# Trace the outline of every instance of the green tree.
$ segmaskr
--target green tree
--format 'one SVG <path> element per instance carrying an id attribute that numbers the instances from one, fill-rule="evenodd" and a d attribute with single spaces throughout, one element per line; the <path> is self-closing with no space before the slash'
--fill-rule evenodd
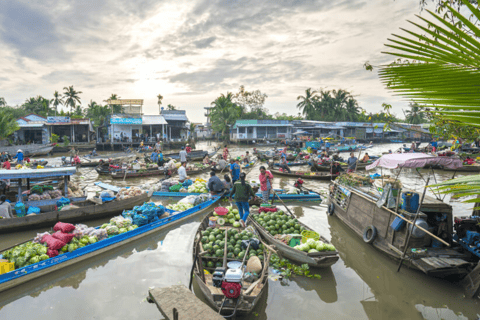
<path id="1" fill-rule="evenodd" d="M 79 95 L 83 92 L 79 91 L 77 91 L 72 87 L 74 86 L 71 86 L 67 87 L 63 87 L 64 91 L 65 105 L 70 107 L 72 114 L 74 111 L 77 103 L 81 104 L 81 103 Z"/>
<path id="2" fill-rule="evenodd" d="M 43 116 L 53 115 L 53 111 L 50 107 L 50 100 L 46 99 L 41 96 L 37 96 L 36 98 L 32 97 L 26 100 L 22 106 L 26 112 L 27 113 L 32 113 L 37 114 Z"/>
<path id="3" fill-rule="evenodd" d="M 168 104 L 167 106 L 167 110 L 177 110 L 177 109 L 174 105 Z"/>
<path id="4" fill-rule="evenodd" d="M 228 92 L 227 95 L 221 94 L 221 96 L 211 103 L 213 106 L 210 119 L 211 119 L 212 127 L 214 131 L 219 132 L 224 140 L 229 140 L 229 131 L 237 119 L 239 119 L 241 112 L 241 108 L 232 101 L 233 97 L 232 93 Z"/>
<path id="5" fill-rule="evenodd" d="M 405 116 L 407 123 L 414 124 L 420 124 L 425 122 L 426 120 L 424 113 L 421 108 L 417 103 L 412 102 L 408 104 L 410 109 L 405 111 Z"/>
<path id="6" fill-rule="evenodd" d="M 121 105 L 116 104 L 112 104 L 110 105 L 112 113 L 113 114 L 118 114 L 123 113 L 123 109 Z M 106 100 L 103 102 L 107 102 L 110 100 L 118 100 L 122 98 L 116 94 L 111 94 L 111 96 Z"/>
<path id="7" fill-rule="evenodd" d="M 96 128 L 105 124 L 107 118 L 110 113 L 110 109 L 109 109 L 108 105 L 102 106 L 91 100 L 87 107 L 86 113 L 86 117 L 91 119 L 92 121 L 93 119 L 94 127 Z"/>
<path id="8" fill-rule="evenodd" d="M 296 120 L 302 120 L 304 119 L 299 112 L 298 115 L 288 115 L 285 113 L 280 114 L 279 112 L 278 112 L 274 114 L 273 118 L 276 120 L 291 120 L 289 121 Z"/>
<path id="9" fill-rule="evenodd" d="M 7 105 L 5 98 L 1 97 L 0 98 L 0 107 L 6 107 Z"/>
<path id="10" fill-rule="evenodd" d="M 58 91 L 55 91 L 53 95 L 55 97 L 49 101 L 53 104 L 53 105 L 55 109 L 55 116 L 57 116 L 58 106 L 60 105 L 64 105 L 65 102 L 64 101 Z"/>
<path id="11" fill-rule="evenodd" d="M 297 105 L 297 106 L 303 114 L 307 120 L 312 120 L 314 117 L 316 112 L 315 107 L 315 103 L 314 105 L 317 95 L 317 91 L 313 90 L 313 92 L 311 88 L 307 88 L 305 92 L 305 96 L 301 96 L 301 95 L 297 97 L 297 100 L 301 100 L 300 101 Z"/>
<path id="12" fill-rule="evenodd" d="M 0 140 L 4 140 L 5 139 L 19 129 L 18 122 L 17 124 L 16 119 L 3 108 L 0 108 Z"/>

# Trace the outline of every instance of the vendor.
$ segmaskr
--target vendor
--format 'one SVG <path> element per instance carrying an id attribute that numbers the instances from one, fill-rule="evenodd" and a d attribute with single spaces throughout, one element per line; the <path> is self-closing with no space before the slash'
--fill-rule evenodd
<path id="1" fill-rule="evenodd" d="M 179 169 L 178 168 L 179 182 L 181 183 L 190 178 L 187 176 L 186 169 L 186 162 L 182 162 L 182 163 Z"/>
<path id="2" fill-rule="evenodd" d="M 225 189 L 224 183 L 217 177 L 215 172 L 213 170 L 210 174 L 210 178 L 208 182 L 207 181 L 207 186 L 210 191 L 212 195 L 218 194 L 223 192 Z"/>
<path id="3" fill-rule="evenodd" d="M 162 150 L 159 150 L 157 156 L 157 162 L 158 166 L 163 166 L 164 162 L 165 162 L 163 157 L 163 153 Z"/>
<path id="4" fill-rule="evenodd" d="M 341 171 L 342 173 L 344 170 L 339 163 L 340 162 L 334 162 L 333 166 L 332 164 L 331 173 L 333 175 L 339 175 Z"/>
<path id="5" fill-rule="evenodd" d="M 210 160 L 208 154 L 206 154 L 203 160 L 203 164 L 205 165 L 209 165 L 210 164 Z"/>
<path id="6" fill-rule="evenodd" d="M 231 190 L 233 187 L 233 182 L 232 184 L 231 179 L 229 175 L 227 174 L 224 175 L 224 180 L 222 181 L 224 185 L 226 191 L 227 190 Z"/>
<path id="7" fill-rule="evenodd" d="M 233 185 L 239 178 L 241 169 L 239 163 L 238 165 L 238 160 L 231 159 L 230 161 L 231 163 L 229 168 L 232 178 Z"/>
<path id="8" fill-rule="evenodd" d="M 20 148 L 18 151 L 17 149 L 17 153 L 14 158 L 17 158 L 17 164 L 23 164 L 24 156 L 23 152 Z"/>
<path id="9" fill-rule="evenodd" d="M 246 154 L 243 160 L 244 163 L 250 163 L 250 158 L 249 151 L 246 151 Z"/>
<path id="10" fill-rule="evenodd" d="M 6 197 L 5 195 L 1 195 L 0 198 L 0 216 L 4 218 L 13 218 L 13 215 L 11 205 L 6 201 Z"/>
<path id="11" fill-rule="evenodd" d="M 73 163 L 71 164 L 77 165 L 81 164 L 81 161 L 78 155 L 75 155 L 74 160 L 73 158 Z"/>
<path id="12" fill-rule="evenodd" d="M 232 201 L 232 197 L 235 197 L 235 202 L 238 208 L 240 216 L 241 216 L 240 223 L 242 227 L 246 227 L 246 221 L 250 212 L 249 209 L 249 198 L 255 198 L 256 196 L 250 184 L 245 181 L 246 175 L 245 173 L 241 173 L 239 178 L 241 179 L 235 183 L 233 188 L 229 196 L 229 200 Z"/>
<path id="13" fill-rule="evenodd" d="M 368 153 L 365 153 L 364 157 L 362 158 L 361 162 L 365 163 L 369 161 L 370 159 Z"/>
<path id="14" fill-rule="evenodd" d="M 91 153 L 92 156 L 97 156 L 96 148 L 94 148 Z"/>
<path id="15" fill-rule="evenodd" d="M 348 167 L 348 171 L 346 172 L 354 172 L 356 170 L 358 159 L 355 157 L 353 152 L 350 153 L 350 159 L 349 157 L 347 161 Z"/>
<path id="16" fill-rule="evenodd" d="M 151 155 L 151 160 L 153 163 L 157 163 L 158 161 L 158 156 L 156 152 L 156 150 L 154 150 Z"/>
<path id="17" fill-rule="evenodd" d="M 288 163 L 286 159 L 287 158 L 282 157 L 280 160 L 280 168 L 282 168 L 284 172 L 285 171 L 289 173 L 291 173 L 291 171 L 288 165 Z"/>
<path id="18" fill-rule="evenodd" d="M 187 153 L 190 153 L 192 150 L 189 144 L 186 144 L 186 148 L 185 149 Z"/>

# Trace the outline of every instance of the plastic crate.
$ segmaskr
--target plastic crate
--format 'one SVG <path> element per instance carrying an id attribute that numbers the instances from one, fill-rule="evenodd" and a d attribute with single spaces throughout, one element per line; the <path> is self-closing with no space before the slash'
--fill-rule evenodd
<path id="1" fill-rule="evenodd" d="M 0 274 L 3 274 L 14 270 L 15 269 L 14 265 L 15 264 L 7 261 L 9 260 L 0 260 Z"/>
<path id="2" fill-rule="evenodd" d="M 319 234 L 316 232 L 307 230 L 303 230 L 301 234 L 302 236 L 301 243 L 305 243 L 309 238 L 316 240 L 314 241 L 318 241 L 320 238 Z"/>

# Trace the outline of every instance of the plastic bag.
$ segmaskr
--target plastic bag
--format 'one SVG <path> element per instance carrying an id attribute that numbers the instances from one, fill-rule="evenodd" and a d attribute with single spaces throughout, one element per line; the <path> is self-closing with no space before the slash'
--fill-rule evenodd
<path id="1" fill-rule="evenodd" d="M 76 227 L 73 225 L 68 223 L 58 222 L 57 222 L 54 227 L 53 230 L 56 231 L 60 231 L 64 233 L 69 233 L 73 231 Z"/>
<path id="2" fill-rule="evenodd" d="M 42 240 L 42 241 L 47 243 L 48 248 L 54 250 L 58 250 L 62 248 L 66 243 L 53 237 L 52 235 L 45 235 Z"/>
<path id="3" fill-rule="evenodd" d="M 134 224 L 140 227 L 141 226 L 148 224 L 148 219 L 145 215 L 141 214 L 135 214 L 133 217 L 133 224 Z"/>
<path id="4" fill-rule="evenodd" d="M 58 250 L 50 249 L 50 247 L 47 251 L 47 255 L 51 258 L 57 256 L 58 254 Z"/>
<path id="5" fill-rule="evenodd" d="M 53 237 L 65 243 L 69 243 L 73 238 L 76 235 L 67 233 L 59 232 L 55 232 L 57 233 L 53 233 L 52 236 Z"/>
<path id="6" fill-rule="evenodd" d="M 40 208 L 34 206 L 30 206 L 27 211 L 27 214 L 39 214 L 40 212 Z"/>
<path id="7" fill-rule="evenodd" d="M 109 190 L 105 190 L 101 192 L 100 197 L 103 198 L 110 198 L 115 197 L 115 195 L 113 191 Z"/>
<path id="8" fill-rule="evenodd" d="M 57 206 L 58 207 L 59 207 L 70 204 L 70 200 L 68 198 L 62 197 L 61 199 L 57 200 L 56 204 Z"/>
<path id="9" fill-rule="evenodd" d="M 195 201 L 197 197 L 198 196 L 193 195 L 189 195 L 191 196 L 188 196 L 184 198 L 179 201 L 178 202 L 178 203 L 182 203 L 194 205 Z"/>

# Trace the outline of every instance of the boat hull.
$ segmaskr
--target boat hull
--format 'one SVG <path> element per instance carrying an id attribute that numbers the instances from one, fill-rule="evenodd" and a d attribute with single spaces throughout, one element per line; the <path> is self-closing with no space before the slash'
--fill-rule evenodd
<path id="1" fill-rule="evenodd" d="M 30 157 L 44 155 L 51 153 L 54 147 L 53 145 L 46 145 L 32 144 L 28 145 L 19 145 L 13 146 L 1 147 L 2 152 L 7 151 L 10 155 L 14 156 L 17 152 L 19 149 L 23 151 L 24 155 Z"/>
<path id="2" fill-rule="evenodd" d="M 316 256 L 310 256 L 306 253 L 293 248 L 280 241 L 279 241 L 272 236 L 259 224 L 253 219 L 249 216 L 249 220 L 255 227 L 268 244 L 273 245 L 277 251 L 281 253 L 281 255 L 297 263 L 302 264 L 307 264 L 311 267 L 322 268 L 329 267 L 338 262 L 339 256 L 337 251 L 320 252 L 316 253 Z M 324 242 L 330 244 L 330 242 L 321 236 L 320 239 Z M 312 230 L 309 227 L 301 223 L 300 224 L 308 230 Z"/>
<path id="3" fill-rule="evenodd" d="M 136 205 L 140 205 L 149 200 L 150 196 L 146 193 L 135 197 L 123 200 L 117 200 L 99 205 L 92 205 L 64 211 L 54 211 L 43 213 L 36 215 L 29 215 L 24 217 L 20 217 L 0 220 L 0 234 L 25 230 L 38 229 L 36 228 L 52 226 L 57 222 L 76 222 L 108 217 L 123 212 L 123 210 L 131 208 Z"/>
<path id="4" fill-rule="evenodd" d="M 48 259 L 39 263 L 18 269 L 11 272 L 0 275 L 0 292 L 7 290 L 56 271 L 125 245 L 151 234 L 178 224 L 195 216 L 204 213 L 208 211 L 218 202 L 220 198 L 209 201 L 180 213 L 167 217 L 125 233 L 97 242 L 76 250 L 72 252 L 68 252 L 51 259 Z"/>
<path id="5" fill-rule="evenodd" d="M 329 174 L 319 175 L 301 175 L 299 174 L 282 172 L 277 170 L 269 169 L 274 175 L 284 176 L 288 177 L 297 178 L 307 179 L 320 180 L 334 180 L 339 176 Z"/>

